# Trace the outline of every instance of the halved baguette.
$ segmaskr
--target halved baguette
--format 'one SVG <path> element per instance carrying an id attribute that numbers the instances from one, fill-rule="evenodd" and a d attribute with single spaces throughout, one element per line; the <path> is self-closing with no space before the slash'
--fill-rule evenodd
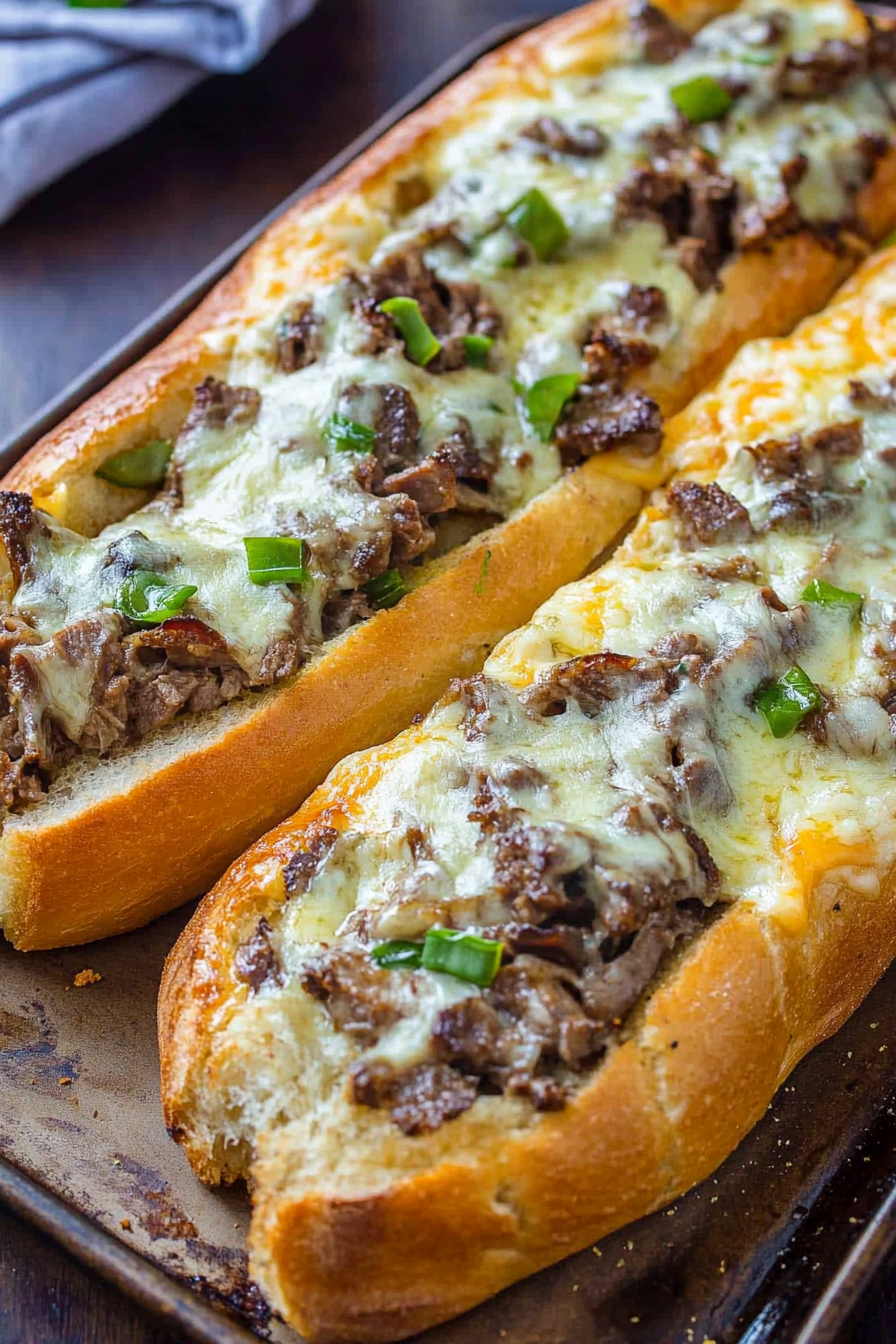
<path id="1" fill-rule="evenodd" d="M 474 671 L 502 635 L 525 619 L 557 586 L 577 576 L 637 511 L 645 492 L 669 470 L 664 456 L 648 464 L 617 452 L 593 461 L 556 482 L 515 516 L 420 570 L 420 582 L 401 605 L 328 642 L 296 677 L 264 693 L 251 693 L 212 714 L 187 716 L 107 761 L 84 757 L 64 769 L 43 801 L 7 816 L 0 841 L 0 928 L 22 950 L 83 942 L 134 928 L 206 888 L 253 838 L 293 810 L 343 754 L 388 737 L 431 703 L 450 677 Z M 155 437 L 174 437 L 185 419 L 194 385 L 209 375 L 226 378 L 242 336 L 298 292 L 311 292 L 345 270 L 363 265 L 387 229 L 396 184 L 424 168 L 477 110 L 504 96 L 544 97 L 550 78 L 560 73 L 590 75 L 627 56 L 625 6 L 621 0 L 599 0 L 518 39 L 486 60 L 390 133 L 333 181 L 288 212 L 169 339 L 45 438 L 4 480 L 5 488 L 25 492 L 67 526 L 92 535 L 133 508 L 135 493 L 102 482 L 92 473 L 110 457 Z M 721 286 L 700 295 L 680 329 L 640 380 L 665 413 L 675 412 L 717 375 L 743 341 L 758 334 L 780 333 L 821 304 L 855 264 L 865 245 L 852 234 L 833 247 L 807 228 L 736 256 L 721 271 Z M 856 198 L 856 220 L 867 238 L 878 238 L 896 223 L 896 152 L 889 148 Z M 731 7 L 730 0 L 669 0 L 666 11 L 689 31 Z M 857 11 L 845 10 L 848 31 L 859 37 L 865 23 Z M 480 582 L 490 552 L 489 583 Z"/>
<path id="2" fill-rule="evenodd" d="M 363 921 L 333 932 L 327 901 L 350 913 L 365 867 L 351 855 L 330 864 L 331 881 L 319 894 L 314 884 L 328 869 L 324 854 L 304 897 L 286 892 L 283 869 L 328 828 L 390 855 L 381 879 L 384 902 L 398 878 L 389 830 L 417 824 L 415 799 L 458 787 L 451 760 L 496 770 L 511 749 L 514 765 L 550 760 L 485 735 L 482 755 L 448 703 L 391 743 L 344 761 L 296 815 L 248 850 L 204 901 L 168 959 L 160 999 L 162 1090 L 168 1127 L 205 1181 L 248 1177 L 252 1191 L 251 1270 L 276 1309 L 315 1344 L 401 1339 L 428 1327 L 678 1196 L 714 1170 L 764 1112 L 774 1092 L 803 1055 L 845 1021 L 896 953 L 896 792 L 891 783 L 893 742 L 859 761 L 801 735 L 779 748 L 746 698 L 736 711 L 758 745 L 733 778 L 735 844 L 714 850 L 728 823 L 699 806 L 692 819 L 719 860 L 724 897 L 748 890 L 666 962 L 598 1066 L 586 1071 L 559 1113 L 539 1113 L 523 1096 L 480 1094 L 467 1111 L 427 1132 L 401 1133 L 385 1111 L 350 1100 L 347 1076 L 361 1049 L 300 983 L 307 960 L 297 931 L 318 919 L 324 953 L 365 934 Z M 850 380 L 885 376 L 896 422 L 896 250 L 871 259 L 824 313 L 803 323 L 791 338 L 747 345 L 714 390 L 699 397 L 667 427 L 668 458 L 690 479 L 705 483 L 749 460 L 738 445 L 778 442 L 855 416 L 862 389 L 849 393 Z M 561 591 L 493 654 L 485 673 L 518 696 L 562 661 L 608 647 L 633 652 L 627 617 L 648 620 L 670 506 L 659 497 L 608 567 Z M 431 854 L 451 853 L 456 817 L 432 803 Z M 243 956 L 264 919 L 272 958 L 252 985 Z M 381 897 L 367 874 L 364 901 L 369 916 Z M 816 813 L 799 811 L 802 773 Z M 615 597 L 616 584 L 637 570 L 640 584 Z M 811 788 L 828 777 L 831 811 Z M 887 602 L 886 575 L 869 596 Z M 578 762 L 574 735 L 565 759 Z M 769 610 L 784 610 L 772 592 Z"/>

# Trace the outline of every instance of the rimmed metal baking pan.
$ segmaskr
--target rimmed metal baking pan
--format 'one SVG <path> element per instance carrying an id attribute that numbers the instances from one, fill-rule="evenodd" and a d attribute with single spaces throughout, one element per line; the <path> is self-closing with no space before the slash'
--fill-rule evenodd
<path id="1" fill-rule="evenodd" d="M 427 1344 L 837 1344 L 841 1327 L 896 1241 L 896 1067 L 896 967 L 892 968 L 842 1031 L 803 1062 L 760 1123 L 715 1176 L 677 1202 L 427 1334 Z M 154 1004 L 163 960 L 189 916 L 189 907 L 135 933 L 86 948 L 20 955 L 0 940 L 0 1200 L 185 1335 L 208 1344 L 235 1344 L 261 1338 L 295 1344 L 298 1337 L 270 1314 L 247 1272 L 245 1241 L 249 1209 L 245 1190 L 209 1191 L 200 1186 L 164 1130 L 159 1106 Z M 334 175 L 378 137 L 495 46 L 532 26 L 532 18 L 495 28 L 442 67 L 193 280 L 0 448 L 0 471 L 5 471 L 44 433 L 173 330 L 282 210 Z M 85 969 L 101 978 L 76 986 L 75 977 Z"/>

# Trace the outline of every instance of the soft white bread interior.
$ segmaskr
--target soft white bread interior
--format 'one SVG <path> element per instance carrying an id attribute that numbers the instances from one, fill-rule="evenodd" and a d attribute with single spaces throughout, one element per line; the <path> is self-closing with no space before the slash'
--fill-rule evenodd
<path id="1" fill-rule="evenodd" d="M 803 323 L 792 337 L 747 345 L 720 382 L 668 425 L 668 452 L 685 487 L 658 496 L 608 565 L 560 592 L 497 649 L 480 677 L 394 741 L 343 762 L 297 814 L 245 853 L 202 904 L 168 960 L 159 1001 L 163 1099 L 169 1127 L 204 1180 L 249 1178 L 253 1200 L 251 1269 L 276 1309 L 313 1341 L 385 1341 L 410 1336 L 677 1196 L 715 1168 L 757 1120 L 795 1063 L 851 1013 L 896 953 L 896 795 L 887 634 L 892 628 L 892 444 L 896 443 L 896 250 L 872 258 L 825 312 Z M 481 1093 L 453 1118 L 402 1129 L 385 1107 L 358 1103 L 358 1064 L 390 1060 L 382 1034 L 370 1046 L 357 1017 L 338 1018 L 320 987 L 321 966 L 336 953 L 433 923 L 488 925 L 478 911 L 500 870 L 487 867 L 487 825 L 498 825 L 481 786 L 469 819 L 453 810 L 476 769 L 516 790 L 513 816 L 527 825 L 592 824 L 610 789 L 684 811 L 701 839 L 703 879 L 718 865 L 714 918 L 670 952 L 596 1066 L 585 1068 L 556 1113 L 538 1112 L 527 1095 Z M 611 692 L 585 715 L 570 702 L 567 676 L 636 662 L 641 689 L 658 686 L 658 643 L 644 650 L 659 619 L 662 632 L 694 634 L 669 654 L 672 673 L 693 688 L 711 665 L 727 685 L 710 751 L 680 738 L 670 765 L 648 692 L 622 701 L 629 723 L 615 721 Z M 760 646 L 779 660 L 798 656 L 823 690 L 812 730 L 773 737 L 752 688 L 762 680 Z M 471 843 L 480 883 L 474 903 L 449 884 L 411 889 L 402 883 L 434 860 L 449 867 L 478 826 Z M 793 525 L 794 484 L 835 463 L 824 489 L 840 511 Z M 657 832 L 646 828 L 625 840 L 632 878 L 650 858 Z M 706 665 L 696 643 L 712 610 L 728 635 Z M 589 770 L 588 743 L 605 732 L 620 754 L 617 764 Z M 700 759 L 683 796 L 662 792 L 660 781 Z M 744 615 L 750 645 L 737 674 L 734 629 Z M 693 512 L 693 500 L 720 505 L 722 513 Z M 731 793 L 721 805 L 713 760 Z M 553 716 L 532 728 L 540 706 Z M 521 891 L 534 880 L 517 868 Z"/>
<path id="2" fill-rule="evenodd" d="M 83 756 L 62 770 L 43 801 L 7 816 L 0 841 L 0 927 L 22 950 L 81 942 L 133 928 L 206 888 L 249 841 L 293 810 L 341 755 L 390 736 L 430 704 L 451 676 L 473 672 L 502 635 L 526 618 L 557 586 L 579 575 L 635 513 L 648 490 L 669 470 L 666 456 L 647 462 L 617 450 L 553 481 L 499 525 L 416 571 L 414 592 L 397 607 L 325 643 L 296 678 L 207 714 L 188 716 L 106 760 Z M 396 225 L 396 199 L 405 184 L 423 178 L 436 189 L 449 173 L 452 152 L 472 126 L 548 103 L 561 83 L 568 92 L 631 57 L 631 35 L 622 0 L 599 0 L 518 39 L 484 61 L 388 135 L 336 179 L 285 214 L 176 333 L 48 436 L 7 476 L 6 488 L 25 492 L 67 527 L 93 534 L 146 501 L 93 475 L 108 458 L 151 439 L 174 437 L 183 423 L 195 385 L 205 376 L 252 384 L 284 304 L 365 266 Z M 634 378 L 670 414 L 715 377 L 745 338 L 788 330 L 799 317 L 821 305 L 874 239 L 896 223 L 896 153 L 883 144 L 866 184 L 853 183 L 855 219 L 833 245 L 823 229 L 802 226 L 737 255 L 721 270 L 719 286 L 697 290 L 654 222 L 639 223 L 612 263 L 617 280 L 654 281 L 667 290 L 675 322 L 656 360 Z M 559 304 L 578 321 L 599 269 L 587 254 L 565 267 L 523 266 L 516 277 L 511 355 Z M 789 10 L 801 41 L 864 38 L 866 21 L 851 5 L 821 6 L 802 0 Z M 697 4 L 668 0 L 667 13 L 689 32 L 733 7 L 726 0 Z M 853 134 L 870 113 L 852 94 L 837 135 Z M 828 208 L 815 184 L 804 208 L 825 213 Z M 817 139 L 821 165 L 835 140 Z"/>

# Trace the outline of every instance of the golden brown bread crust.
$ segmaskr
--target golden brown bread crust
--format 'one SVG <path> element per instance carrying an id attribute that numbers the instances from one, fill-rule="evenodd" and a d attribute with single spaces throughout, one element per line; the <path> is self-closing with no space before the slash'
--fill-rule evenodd
<path id="1" fill-rule="evenodd" d="M 134 928 L 207 888 L 247 843 L 296 807 L 342 755 L 388 737 L 429 705 L 450 677 L 474 671 L 500 636 L 524 621 L 551 590 L 576 577 L 638 509 L 645 488 L 662 478 L 665 460 L 643 465 L 612 453 L 559 482 L 525 510 L 444 561 L 414 596 L 333 644 L 295 680 L 259 698 L 256 708 L 197 724 L 192 744 L 125 790 L 55 816 L 31 808 L 0 840 L 0 901 L 7 936 L 22 950 L 84 942 Z M 149 437 L 173 435 L 186 413 L 192 388 L 204 375 L 224 373 L 227 343 L 205 344 L 207 332 L 234 331 L 304 282 L 313 283 L 341 267 L 341 253 L 322 243 L 320 210 L 375 202 L 469 111 L 471 102 L 510 86 L 538 88 L 544 66 L 592 69 L 613 55 L 621 41 L 623 0 L 598 0 L 510 43 L 397 127 L 332 181 L 289 210 L 173 335 L 43 439 L 7 476 L 4 487 L 31 491 L 37 501 L 74 526 L 92 530 L 134 505 L 133 493 L 107 487 L 108 517 L 97 519 L 77 488 L 105 458 Z M 723 270 L 724 291 L 703 296 L 694 319 L 642 379 L 667 414 L 677 411 L 720 372 L 741 343 L 758 334 L 780 334 L 825 301 L 856 262 L 855 255 L 831 250 L 806 231 L 737 258 Z M 891 151 L 859 198 L 859 216 L 873 237 L 896 224 L 896 157 Z M 664 7 L 688 29 L 733 6 L 732 0 L 674 1 Z M 486 548 L 493 553 L 488 585 L 471 603 Z"/>
<path id="2" fill-rule="evenodd" d="M 249 990 L 235 978 L 234 950 L 283 900 L 281 868 L 315 826 L 349 827 L 387 762 L 423 729 L 411 729 L 398 740 L 341 764 L 295 816 L 247 852 L 200 907 L 168 960 L 159 997 L 162 1088 L 166 1119 L 200 1175 L 213 1181 L 251 1172 L 255 1206 L 250 1242 L 253 1268 L 275 1305 L 316 1344 L 400 1339 L 434 1324 L 678 1196 L 713 1171 L 762 1115 L 776 1089 L 806 1052 L 840 1026 L 896 955 L 896 870 L 881 871 L 871 836 L 847 843 L 825 832 L 797 838 L 789 858 L 799 897 L 787 911 L 763 912 L 743 901 L 730 907 L 676 962 L 638 1012 L 625 1041 L 562 1112 L 532 1120 L 509 1098 L 480 1097 L 472 1109 L 432 1134 L 404 1140 L 379 1113 L 345 1104 L 332 1119 L 332 1144 L 297 1120 L 262 1134 L 258 1154 L 214 1148 L 196 1126 L 198 1088 L 216 1085 L 216 1043 Z M 872 359 L 889 368 L 896 356 L 888 283 L 896 253 L 873 257 L 830 309 L 772 348 L 764 367 L 768 374 L 798 341 L 816 352 L 828 330 L 839 332 L 837 378 L 847 378 Z M 745 363 L 670 423 L 668 451 L 677 464 L 710 473 L 715 446 L 747 426 L 761 382 Z"/>

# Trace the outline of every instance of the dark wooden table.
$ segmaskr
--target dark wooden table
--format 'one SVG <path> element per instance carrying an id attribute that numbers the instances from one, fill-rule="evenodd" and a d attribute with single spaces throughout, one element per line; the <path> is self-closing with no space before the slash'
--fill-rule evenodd
<path id="1" fill-rule="evenodd" d="M 22 421 L 444 59 L 497 22 L 520 15 L 560 10 L 564 0 L 337 0 L 320 0 L 316 14 L 284 39 L 259 68 L 242 77 L 210 80 L 152 126 L 45 191 L 0 231 L 0 440 Z M 44 1239 L 0 1209 L 0 1344 L 172 1344 L 174 1337 Z M 896 1339 L 896 1265 L 869 1292 L 867 1306 L 842 1344 L 888 1344 Z"/>

